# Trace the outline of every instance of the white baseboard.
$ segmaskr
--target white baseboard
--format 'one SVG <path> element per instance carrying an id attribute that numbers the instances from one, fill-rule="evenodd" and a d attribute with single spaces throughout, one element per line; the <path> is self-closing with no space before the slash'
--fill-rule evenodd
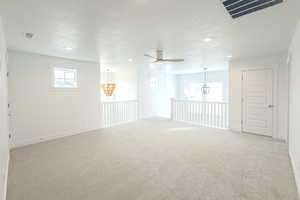
<path id="1" fill-rule="evenodd" d="M 98 128 L 94 128 L 86 130 L 69 131 L 64 133 L 53 135 L 46 136 L 33 138 L 26 139 L 17 141 L 13 141 L 10 146 L 11 149 L 14 149 L 30 145 L 39 143 L 48 141 L 57 139 L 66 137 L 80 134 L 84 133 L 101 129 L 100 127 L 96 127 Z"/>
<path id="2" fill-rule="evenodd" d="M 293 153 L 289 152 L 290 157 L 291 161 L 294 174 L 295 178 L 298 191 L 299 198 L 300 200 L 300 163 L 297 163 L 295 159 L 295 155 L 294 157 Z"/>

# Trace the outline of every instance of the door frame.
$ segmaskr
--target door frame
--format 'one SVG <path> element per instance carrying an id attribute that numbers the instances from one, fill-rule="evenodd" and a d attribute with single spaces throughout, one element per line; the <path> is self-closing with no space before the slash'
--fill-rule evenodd
<path id="1" fill-rule="evenodd" d="M 242 84 L 241 91 L 241 132 L 243 133 L 247 133 L 245 132 L 244 131 L 244 122 L 243 124 L 244 116 L 244 104 L 243 100 L 244 94 L 244 82 L 243 77 L 244 73 L 248 71 L 259 70 L 272 70 L 273 74 L 272 87 L 273 85 L 273 114 L 272 121 L 273 119 L 272 134 L 271 138 L 279 138 L 278 135 L 278 66 L 273 66 L 275 67 L 246 67 L 241 69 L 241 80 Z M 250 134 L 254 134 L 256 133 L 252 133 Z"/>

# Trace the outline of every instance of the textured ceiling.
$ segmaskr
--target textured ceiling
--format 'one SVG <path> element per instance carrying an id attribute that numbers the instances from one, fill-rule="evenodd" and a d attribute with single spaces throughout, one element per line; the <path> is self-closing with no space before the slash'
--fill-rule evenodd
<path id="1" fill-rule="evenodd" d="M 282 4 L 236 19 L 232 19 L 225 9 L 220 0 L 89 0 L 0 0 L 0 14 L 3 18 L 9 48 L 14 49 L 48 55 L 83 60 L 100 61 L 102 65 L 114 67 L 131 66 L 140 66 L 151 61 L 143 56 L 146 53 L 154 55 L 157 47 L 165 50 L 165 57 L 185 58 L 186 62 L 182 64 L 171 64 L 173 68 L 183 71 L 197 69 L 206 66 L 219 67 L 226 64 L 227 56 L 231 55 L 235 58 L 273 54 L 287 50 L 299 13 L 299 0 L 287 0 Z M 24 32 L 31 32 L 36 35 L 30 40 L 24 37 Z M 202 40 L 207 37 L 212 37 L 213 41 L 206 43 Z M 128 62 L 128 58 L 133 58 L 133 62 Z M 72 51 L 65 48 L 72 47 Z"/>

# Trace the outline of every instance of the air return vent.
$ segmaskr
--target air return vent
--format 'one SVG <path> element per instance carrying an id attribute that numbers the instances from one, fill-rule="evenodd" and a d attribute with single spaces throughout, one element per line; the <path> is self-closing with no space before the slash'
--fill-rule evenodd
<path id="1" fill-rule="evenodd" d="M 283 2 L 283 0 L 223 0 L 223 4 L 229 13 L 232 17 L 232 18 L 236 18 L 264 9 Z"/>

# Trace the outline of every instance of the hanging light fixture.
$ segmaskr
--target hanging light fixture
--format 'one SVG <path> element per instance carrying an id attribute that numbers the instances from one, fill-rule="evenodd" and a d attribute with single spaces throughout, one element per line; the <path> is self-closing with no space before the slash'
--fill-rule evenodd
<path id="1" fill-rule="evenodd" d="M 113 76 L 112 72 L 108 69 L 107 70 L 103 75 L 105 76 L 103 76 L 104 82 L 101 86 L 103 90 L 105 95 L 108 96 L 112 96 L 114 91 L 116 87 L 116 85 L 113 80 L 113 79 L 112 75 Z"/>
<path id="2" fill-rule="evenodd" d="M 204 68 L 204 83 L 201 89 L 201 92 L 203 96 L 205 96 L 209 94 L 210 92 L 210 88 L 207 84 L 207 68 Z"/>

